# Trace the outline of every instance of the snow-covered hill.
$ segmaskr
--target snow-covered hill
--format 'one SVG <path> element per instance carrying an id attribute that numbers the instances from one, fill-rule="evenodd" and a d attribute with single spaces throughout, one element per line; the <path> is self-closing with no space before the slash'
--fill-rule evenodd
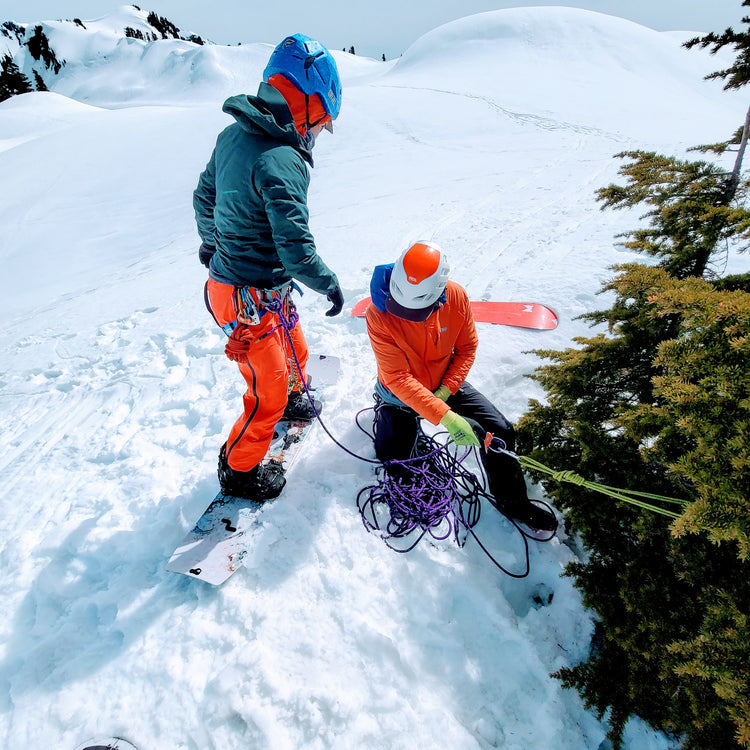
<path id="1" fill-rule="evenodd" d="M 520 581 L 499 574 L 476 545 L 423 544 L 407 556 L 396 555 L 363 529 L 354 500 L 373 474 L 318 432 L 291 475 L 282 500 L 268 507 L 257 547 L 239 572 L 219 590 L 164 572 L 168 556 L 216 491 L 216 453 L 240 407 L 241 381 L 204 306 L 190 194 L 227 117 L 219 111 L 224 95 L 254 90 L 272 45 L 261 43 L 229 48 L 174 39 L 149 42 L 120 35 L 136 11 L 127 8 L 99 21 L 42 23 L 64 67 L 49 82 L 50 92 L 21 95 L 0 104 L 1 431 L 0 587 L 5 616 L 0 624 L 0 744 L 12 750 L 40 747 L 72 748 L 90 736 L 120 734 L 145 749 L 308 748 L 473 748 L 598 750 L 607 728 L 549 674 L 585 657 L 594 624 L 568 579 L 558 577 L 578 548 L 568 536 L 531 548 L 531 575 Z M 562 348 L 589 330 L 575 317 L 607 303 L 596 294 L 613 263 L 632 259 L 612 238 L 638 221 L 637 213 L 600 213 L 593 191 L 616 178 L 618 150 L 644 148 L 677 153 L 687 146 L 726 138 L 744 119 L 744 98 L 701 79 L 721 62 L 680 48 L 676 39 L 609 16 L 564 8 L 536 8 L 480 13 L 422 36 L 398 61 L 383 63 L 335 52 L 344 82 L 344 104 L 334 135 L 319 138 L 310 194 L 311 224 L 321 253 L 341 279 L 349 306 L 366 293 L 373 265 L 392 260 L 412 238 L 433 238 L 447 250 L 455 278 L 474 298 L 544 301 L 557 309 L 561 323 L 553 333 L 485 326 L 471 381 L 516 420 L 539 389 L 524 377 L 539 364 L 530 348 Z M 298 304 L 311 349 L 343 358 L 343 378 L 324 393 L 326 426 L 350 449 L 371 457 L 371 445 L 354 424 L 354 414 L 370 404 L 375 365 L 361 320 L 323 317 L 327 301 L 308 291 Z M 477 532 L 509 567 L 523 565 L 523 546 L 514 528 L 486 509 Z M 630 750 L 667 750 L 668 740 L 633 722 L 626 733 Z M 13 59 L 28 73 L 26 52 L 16 43 Z M 733 270 L 747 270 L 747 259 L 731 258 Z"/>
<path id="2" fill-rule="evenodd" d="M 30 82 L 39 74 L 49 89 L 66 96 L 107 106 L 119 106 L 136 101 L 164 102 L 186 97 L 209 96 L 224 87 L 240 89 L 257 79 L 256 69 L 264 67 L 271 45 L 252 45 L 248 48 L 216 47 L 195 34 L 182 32 L 169 20 L 132 6 L 121 6 L 116 12 L 95 20 L 66 20 L 23 23 L 10 22 L 6 27 L 0 26 L 0 53 L 5 49 Z M 50 51 L 46 56 L 34 55 L 27 42 L 37 33 L 41 33 Z"/>

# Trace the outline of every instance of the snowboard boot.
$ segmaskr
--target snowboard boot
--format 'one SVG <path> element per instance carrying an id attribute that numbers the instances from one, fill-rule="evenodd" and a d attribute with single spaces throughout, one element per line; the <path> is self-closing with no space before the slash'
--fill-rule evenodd
<path id="1" fill-rule="evenodd" d="M 512 519 L 519 521 L 536 530 L 553 532 L 557 530 L 558 523 L 556 518 L 552 512 L 546 508 L 535 504 L 528 499 L 524 502 L 501 503 L 502 501 L 497 502 L 496 506 L 500 512 Z"/>
<path id="2" fill-rule="evenodd" d="M 536 530 L 555 532 L 558 526 L 556 516 L 549 510 L 528 500 L 526 484 L 521 466 L 515 457 L 501 451 L 490 450 L 487 454 L 483 454 L 488 478 L 489 490 L 493 497 L 491 501 L 500 512 L 509 518 L 519 521 Z"/>
<path id="3" fill-rule="evenodd" d="M 306 393 L 298 391 L 294 391 L 289 394 L 288 401 L 283 414 L 283 418 L 291 420 L 311 421 L 316 417 L 316 413 L 320 414 L 322 406 L 320 402 L 313 400 L 315 407 L 314 410 Z"/>
<path id="4" fill-rule="evenodd" d="M 221 449 L 219 459 L 218 476 L 222 492 L 226 495 L 261 502 L 277 497 L 281 492 L 286 483 L 283 466 L 275 461 L 270 461 L 264 464 L 259 464 L 248 471 L 239 471 L 231 468 L 226 459 L 226 444 Z"/>

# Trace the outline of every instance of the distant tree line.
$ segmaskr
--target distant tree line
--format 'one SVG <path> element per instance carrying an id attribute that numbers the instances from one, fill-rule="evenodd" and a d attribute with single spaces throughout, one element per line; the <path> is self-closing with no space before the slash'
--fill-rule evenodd
<path id="1" fill-rule="evenodd" d="M 54 51 L 50 46 L 49 41 L 43 30 L 42 25 L 37 25 L 32 35 L 25 43 L 28 48 L 31 55 L 36 61 L 42 61 L 47 69 L 52 69 L 56 75 L 59 73 L 65 61 L 60 62 L 57 57 Z"/>
<path id="2" fill-rule="evenodd" d="M 154 12 L 149 12 L 147 16 L 147 22 L 160 33 L 163 39 L 170 39 L 168 38 L 180 39 L 179 28 L 173 23 L 164 17 L 160 17 Z"/>
<path id="3" fill-rule="evenodd" d="M 187 37 L 180 34 L 180 30 L 175 24 L 165 17 L 159 16 L 154 12 L 149 12 L 147 16 L 147 22 L 156 32 L 146 32 L 129 26 L 125 28 L 125 36 L 129 38 L 133 38 L 148 42 L 155 41 L 159 39 L 177 39 L 190 42 L 204 46 L 204 41 L 199 35 L 191 34 Z M 134 5 L 133 7 L 140 11 L 139 7 Z"/>
<path id="4" fill-rule="evenodd" d="M 10 55 L 6 53 L 0 60 L 0 102 L 18 94 L 28 93 L 34 90 L 29 80 L 19 69 Z"/>
<path id="5" fill-rule="evenodd" d="M 356 55 L 355 48 L 352 44 L 348 50 L 349 54 Z M 386 61 L 386 57 L 384 52 L 382 55 L 382 61 Z M 347 52 L 346 48 L 342 48 L 342 52 Z"/>

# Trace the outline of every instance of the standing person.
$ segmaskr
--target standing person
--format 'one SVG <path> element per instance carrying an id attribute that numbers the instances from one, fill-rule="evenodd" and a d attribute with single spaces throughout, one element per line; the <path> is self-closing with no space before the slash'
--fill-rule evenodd
<path id="1" fill-rule="evenodd" d="M 326 316 L 340 314 L 344 299 L 336 276 L 320 258 L 308 226 L 307 194 L 314 142 L 324 128 L 333 132 L 332 121 L 340 113 L 341 85 L 335 61 L 324 45 L 300 33 L 286 38 L 275 48 L 265 69 L 257 96 L 239 95 L 227 99 L 222 109 L 237 120 L 220 133 L 209 161 L 198 182 L 193 201 L 201 245 L 198 256 L 210 272 L 205 288 L 205 302 L 216 322 L 229 336 L 225 354 L 237 364 L 247 384 L 243 413 L 235 423 L 219 455 L 219 481 L 224 494 L 262 501 L 279 495 L 285 483 L 282 466 L 275 462 L 260 464 L 270 444 L 277 421 L 283 416 L 308 419 L 315 415 L 301 388 L 309 352 L 299 323 L 291 331 L 293 346 L 302 369 L 301 378 L 278 315 L 267 306 L 280 304 L 287 317 L 294 309 L 291 296 L 295 278 L 333 303 Z"/>
<path id="2" fill-rule="evenodd" d="M 514 451 L 514 431 L 512 425 L 489 400 L 466 381 L 478 347 L 478 339 L 466 290 L 448 278 L 450 271 L 446 256 L 435 243 L 417 242 L 404 251 L 396 263 L 376 267 L 371 282 L 371 303 L 366 311 L 367 330 L 377 363 L 376 401 L 374 429 L 376 455 L 380 461 L 408 459 L 415 447 L 420 418 L 445 427 L 456 444 L 464 446 L 481 446 L 488 432 L 502 440 L 509 451 Z M 558 524 L 553 514 L 529 501 L 521 467 L 515 458 L 505 453 L 481 449 L 480 453 L 486 471 L 490 491 L 502 512 L 537 529 L 554 530 Z"/>

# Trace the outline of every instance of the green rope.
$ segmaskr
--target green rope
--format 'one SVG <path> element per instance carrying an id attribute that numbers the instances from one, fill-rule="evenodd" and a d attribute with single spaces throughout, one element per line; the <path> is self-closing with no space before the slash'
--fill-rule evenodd
<path id="1" fill-rule="evenodd" d="M 534 459 L 523 456 L 516 456 L 524 468 L 550 475 L 552 479 L 561 482 L 568 482 L 597 492 L 647 510 L 673 518 L 679 518 L 681 514 L 644 501 L 649 500 L 676 504 L 684 507 L 688 505 L 688 501 L 649 493 L 632 490 L 623 490 L 589 481 L 572 471 L 555 471 Z"/>

